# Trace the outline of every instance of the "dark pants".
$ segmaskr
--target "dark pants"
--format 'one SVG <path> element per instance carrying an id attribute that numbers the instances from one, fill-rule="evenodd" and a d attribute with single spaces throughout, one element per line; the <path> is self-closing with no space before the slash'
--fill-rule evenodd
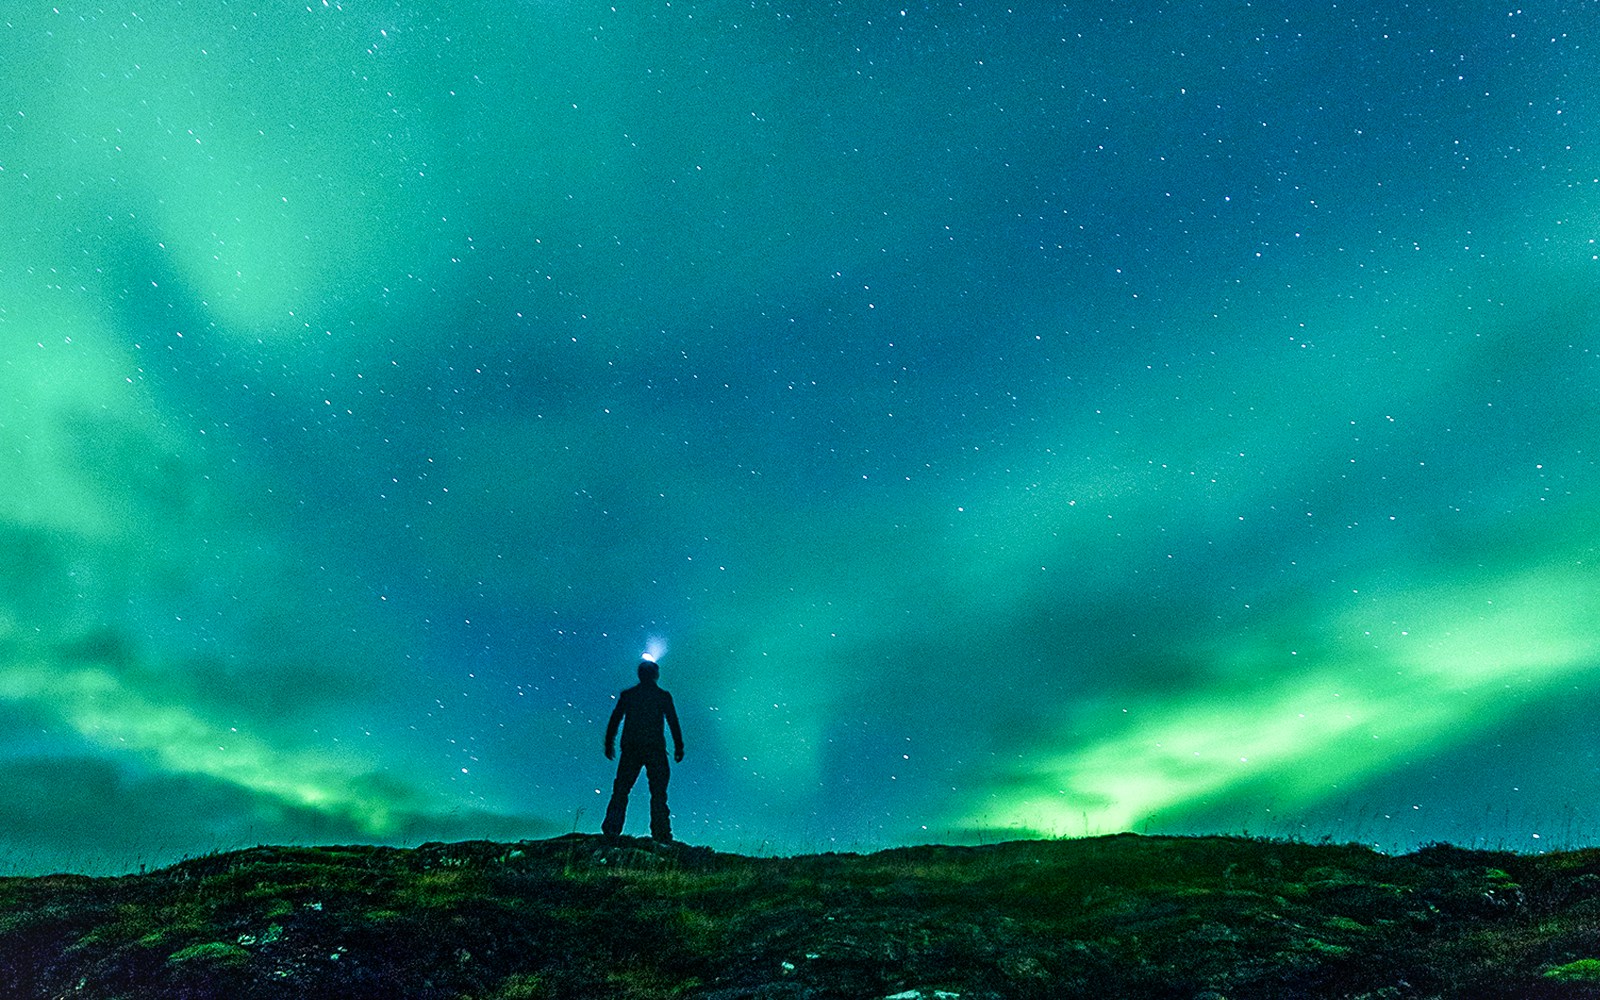
<path id="1" fill-rule="evenodd" d="M 646 771 L 651 800 L 650 805 L 650 834 L 655 840 L 668 841 L 672 839 L 667 801 L 667 789 L 670 772 L 665 746 L 658 748 L 622 748 L 612 794 L 602 826 L 602 832 L 609 836 L 619 836 L 623 828 L 629 795 L 641 769 Z"/>

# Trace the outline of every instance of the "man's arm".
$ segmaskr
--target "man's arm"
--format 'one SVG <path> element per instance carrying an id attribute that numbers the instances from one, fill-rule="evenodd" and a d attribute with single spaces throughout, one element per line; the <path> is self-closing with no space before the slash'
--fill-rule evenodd
<path id="1" fill-rule="evenodd" d="M 675 760 L 681 761 L 684 754 L 684 743 L 679 722 L 671 696 L 668 694 L 666 698 L 666 718 L 675 744 Z"/>
<path id="2" fill-rule="evenodd" d="M 616 734 L 625 714 L 625 702 L 623 697 L 619 696 L 617 703 L 609 719 L 604 740 L 605 755 L 607 759 L 612 759 L 614 755 L 614 746 Z"/>

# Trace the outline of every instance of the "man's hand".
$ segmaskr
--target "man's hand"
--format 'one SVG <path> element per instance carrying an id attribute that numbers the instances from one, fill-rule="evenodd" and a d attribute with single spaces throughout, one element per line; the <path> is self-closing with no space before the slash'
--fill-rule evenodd
<path id="1" fill-rule="evenodd" d="M 605 757 L 609 760 L 614 759 L 614 745 L 607 743 L 604 748 Z"/>
<path id="2" fill-rule="evenodd" d="M 681 763 L 684 757 L 684 751 L 682 747 L 675 748 L 674 761 Z"/>

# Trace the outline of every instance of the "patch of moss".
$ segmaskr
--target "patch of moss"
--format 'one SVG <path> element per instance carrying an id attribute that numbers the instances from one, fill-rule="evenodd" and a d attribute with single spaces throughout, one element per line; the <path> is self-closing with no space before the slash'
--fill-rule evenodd
<path id="1" fill-rule="evenodd" d="M 189 937 L 202 932 L 209 924 L 208 914 L 190 906 L 152 906 L 146 903 L 125 903 L 117 906 L 99 926 L 85 934 L 76 944 L 79 949 L 93 950 L 100 946 L 117 947 L 132 943 L 145 947 L 158 947 L 173 937 Z"/>
<path id="2" fill-rule="evenodd" d="M 241 966 L 249 963 L 250 955 L 246 949 L 236 944 L 216 941 L 193 944 L 172 954 L 168 958 L 168 964 L 178 965 L 189 963 L 204 963 L 217 966 Z"/>
<path id="3" fill-rule="evenodd" d="M 676 981 L 648 969 L 628 969 L 611 973 L 606 977 L 607 995 L 615 1000 L 680 1000 L 700 985 L 696 979 Z"/>
<path id="4" fill-rule="evenodd" d="M 1323 927 L 1329 931 L 1352 933 L 1366 933 L 1372 930 L 1369 926 L 1346 916 L 1336 915 L 1324 920 Z"/>
<path id="5" fill-rule="evenodd" d="M 1600 984 L 1600 959 L 1584 958 L 1548 969 L 1542 974 L 1545 978 L 1568 983 Z"/>
<path id="6" fill-rule="evenodd" d="M 483 897 L 486 886 L 482 872 L 456 867 L 447 869 L 423 872 L 399 885 L 398 898 L 403 908 L 433 908 L 448 907 L 468 899 Z"/>
<path id="7" fill-rule="evenodd" d="M 490 992 L 483 995 L 482 1000 L 546 1000 L 553 995 L 549 985 L 540 974 L 515 974 L 505 978 Z"/>

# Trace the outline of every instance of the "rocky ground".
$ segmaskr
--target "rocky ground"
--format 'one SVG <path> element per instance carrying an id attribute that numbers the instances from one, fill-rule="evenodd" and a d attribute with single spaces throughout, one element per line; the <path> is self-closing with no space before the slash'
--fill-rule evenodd
<path id="1" fill-rule="evenodd" d="M 1600 997 L 1600 850 L 1532 856 L 1435 846 L 1398 858 L 1358 847 L 1225 838 L 1120 837 L 756 859 L 685 846 L 574 835 L 534 842 L 433 844 L 414 849 L 266 847 L 194 859 L 154 873 L 108 878 L 70 876 L 0 879 L 0 996 L 11 998 L 292 998 L 488 1000 L 607 997 L 623 1000 L 860 998 L 906 1000 L 1004 998 L 1249 998 Z"/>

